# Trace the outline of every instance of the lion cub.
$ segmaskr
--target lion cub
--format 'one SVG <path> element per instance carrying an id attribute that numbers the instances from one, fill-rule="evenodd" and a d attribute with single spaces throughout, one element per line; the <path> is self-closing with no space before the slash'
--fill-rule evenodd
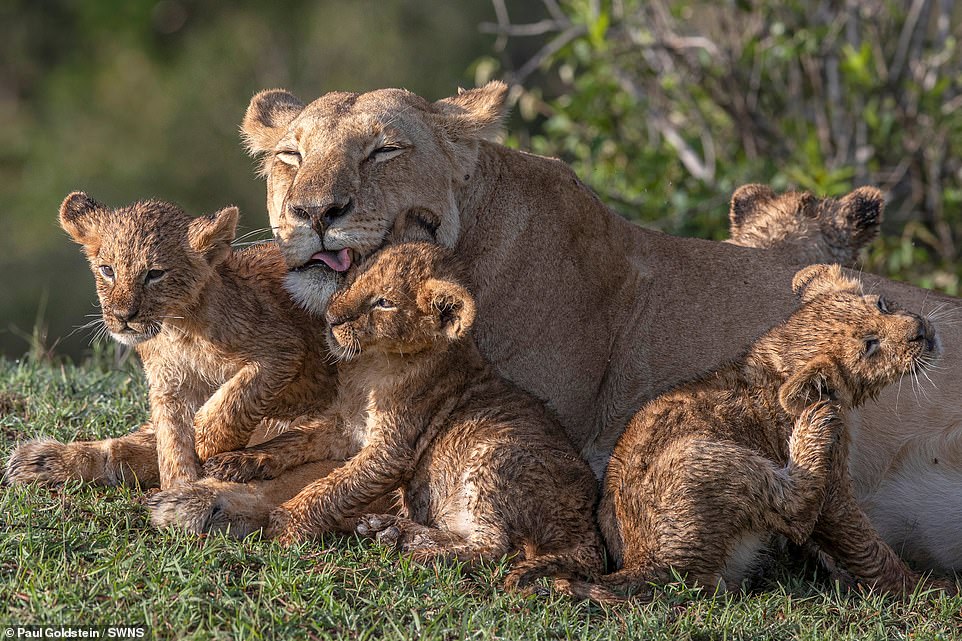
<path id="1" fill-rule="evenodd" d="M 566 580 L 600 574 L 604 560 L 603 546 L 593 518 L 597 490 L 594 476 L 567 439 L 561 427 L 538 400 L 498 376 L 481 355 L 469 332 L 476 311 L 473 299 L 460 283 L 457 267 L 445 251 L 430 243 L 405 243 L 384 249 L 366 261 L 348 287 L 334 295 L 327 313 L 331 351 L 341 360 L 338 396 L 332 418 L 364 444 L 357 456 L 273 512 L 269 532 L 286 543 L 336 529 L 342 521 L 361 515 L 367 502 L 400 487 L 401 516 L 371 515 L 359 519 L 358 532 L 391 540 L 418 559 L 451 558 L 467 561 L 495 559 L 518 551 L 524 558 L 514 566 L 505 584 L 517 589 L 544 575 L 564 579 L 555 586 L 570 593 L 574 584 Z"/>
<path id="2" fill-rule="evenodd" d="M 838 263 L 850 266 L 857 262 L 861 249 L 870 243 L 878 234 L 884 207 L 882 192 L 873 187 L 861 187 L 841 198 L 818 198 L 806 192 L 791 192 L 778 195 L 765 185 L 751 184 L 739 187 L 732 196 L 730 214 L 730 243 L 746 247 L 771 248 L 787 253 L 800 263 Z"/>
<path id="3" fill-rule="evenodd" d="M 802 544 L 810 537 L 856 578 L 878 589 L 900 591 L 912 588 L 919 579 L 880 538 L 855 502 L 847 468 L 848 437 L 843 415 L 906 373 L 923 370 L 936 357 L 937 338 L 929 321 L 898 309 L 879 296 L 864 294 L 858 281 L 845 277 L 839 266 L 814 265 L 797 272 L 792 285 L 802 305 L 789 319 L 760 338 L 743 357 L 651 401 L 638 412 L 617 444 L 605 478 L 598 522 L 620 571 L 605 577 L 605 585 L 644 590 L 649 582 L 669 581 L 674 570 L 693 583 L 713 588 L 733 586 L 745 578 L 773 533 Z"/>
<path id="4" fill-rule="evenodd" d="M 150 200 L 114 210 L 98 203 L 78 191 L 64 199 L 59 218 L 61 225 L 84 249 L 94 274 L 104 323 L 115 340 L 135 347 L 143 362 L 149 386 L 150 420 L 156 436 L 160 483 L 162 489 L 201 476 L 200 462 L 215 454 L 244 446 L 261 420 L 292 421 L 330 403 L 335 385 L 335 370 L 320 331 L 321 324 L 294 305 L 282 287 L 287 270 L 277 248 L 268 244 L 232 251 L 239 210 L 232 206 L 207 217 L 191 218 L 175 205 Z M 20 468 L 34 443 L 27 443 L 15 452 L 9 467 Z"/>

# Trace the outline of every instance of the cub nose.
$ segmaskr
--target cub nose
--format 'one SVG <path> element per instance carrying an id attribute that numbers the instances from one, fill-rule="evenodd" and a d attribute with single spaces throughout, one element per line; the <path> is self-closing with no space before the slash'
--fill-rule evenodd
<path id="1" fill-rule="evenodd" d="M 917 342 L 924 341 L 927 350 L 931 351 L 935 345 L 935 331 L 933 325 L 927 320 L 919 317 L 914 336 L 910 340 L 910 342 Z"/>
<path id="2" fill-rule="evenodd" d="M 135 319 L 139 311 L 139 306 L 133 306 L 128 308 L 112 308 L 111 313 L 117 320 L 125 323 L 134 319 Z"/>

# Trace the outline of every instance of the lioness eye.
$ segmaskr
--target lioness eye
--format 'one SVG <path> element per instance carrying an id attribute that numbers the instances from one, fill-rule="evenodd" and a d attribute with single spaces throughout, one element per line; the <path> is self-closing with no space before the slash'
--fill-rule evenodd
<path id="1" fill-rule="evenodd" d="M 296 151 L 280 151 L 275 153 L 275 157 L 283 163 L 296 167 L 300 165 L 302 157 L 300 153 Z"/>
<path id="2" fill-rule="evenodd" d="M 147 272 L 145 279 L 145 282 L 148 283 L 158 280 L 166 274 L 166 270 L 156 269 L 152 269 Z"/>
<path id="3" fill-rule="evenodd" d="M 395 306 L 393 302 L 385 298 L 378 298 L 374 303 L 374 307 L 382 309 L 393 309 Z"/>
<path id="4" fill-rule="evenodd" d="M 112 280 L 114 277 L 114 271 L 111 266 L 107 265 L 101 265 L 99 268 L 100 273 L 106 278 Z"/>
<path id="5" fill-rule="evenodd" d="M 378 162 L 386 161 L 399 155 L 405 151 L 406 147 L 395 144 L 387 144 L 373 150 L 369 156 L 368 159 Z"/>
<path id="6" fill-rule="evenodd" d="M 869 357 L 876 353 L 880 347 L 880 343 L 879 339 L 872 337 L 865 339 L 864 344 L 864 356 Z"/>

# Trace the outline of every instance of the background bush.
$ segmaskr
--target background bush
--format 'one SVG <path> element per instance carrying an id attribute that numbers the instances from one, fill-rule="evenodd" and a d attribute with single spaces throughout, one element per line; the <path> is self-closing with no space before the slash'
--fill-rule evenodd
<path id="1" fill-rule="evenodd" d="M 308 100 L 326 91 L 401 86 L 435 99 L 456 88 L 500 76 L 516 83 L 508 144 L 563 158 L 615 209 L 639 223 L 672 233 L 724 238 L 728 198 L 738 184 L 757 181 L 834 196 L 862 184 L 878 184 L 889 198 L 883 239 L 870 250 L 865 269 L 959 294 L 960 205 L 962 200 L 960 12 L 950 0 L 721 2 L 598 0 L 524 2 L 417 0 L 318 2 L 92 0 L 88 2 L 8 0 L 0 8 L 0 274 L 0 353 L 18 357 L 33 343 L 36 353 L 88 354 L 86 334 L 63 338 L 95 311 L 93 282 L 79 252 L 55 225 L 56 207 L 69 190 L 82 189 L 113 205 L 151 196 L 177 201 L 193 213 L 210 212 L 230 202 L 241 205 L 247 230 L 265 225 L 263 186 L 240 147 L 237 127 L 251 94 L 262 88 L 284 86 Z"/>

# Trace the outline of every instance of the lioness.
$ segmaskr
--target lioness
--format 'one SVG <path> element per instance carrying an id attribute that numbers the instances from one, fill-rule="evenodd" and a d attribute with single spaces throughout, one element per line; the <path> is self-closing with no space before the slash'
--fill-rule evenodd
<path id="1" fill-rule="evenodd" d="M 386 248 L 364 262 L 347 288 L 334 295 L 326 315 L 331 351 L 341 360 L 338 396 L 329 414 L 329 421 L 362 446 L 355 457 L 272 512 L 269 533 L 284 543 L 307 539 L 327 531 L 342 529 L 344 522 L 362 514 L 372 500 L 401 488 L 401 516 L 372 515 L 360 521 L 360 532 L 391 536 L 404 551 L 421 560 L 443 557 L 466 561 L 495 560 L 509 553 L 522 553 L 505 582 L 509 588 L 523 588 L 541 576 L 569 579 L 589 579 L 603 572 L 604 549 L 593 517 L 598 488 L 593 474 L 568 441 L 562 429 L 539 401 L 497 376 L 478 350 L 469 332 L 476 314 L 473 299 L 461 284 L 458 264 L 434 244 L 408 243 Z M 166 505 L 169 499 L 162 492 L 151 501 Z"/>
<path id="2" fill-rule="evenodd" d="M 792 192 L 777 194 L 765 185 L 752 184 L 741 186 L 733 193 L 730 210 L 730 238 L 727 242 L 746 247 L 769 248 L 782 252 L 786 258 L 797 262 L 855 264 L 861 250 L 877 237 L 883 214 L 884 200 L 881 192 L 873 187 L 861 187 L 840 198 L 818 198 L 807 192 Z"/>
<path id="3" fill-rule="evenodd" d="M 506 85 L 496 82 L 433 103 L 399 89 L 327 94 L 306 106 L 288 92 L 273 90 L 254 95 L 242 125 L 249 150 L 263 159 L 269 215 L 291 275 L 288 282 L 302 304 L 320 314 L 352 265 L 382 246 L 396 227 L 410 225 L 423 238 L 450 248 L 469 267 L 467 284 L 479 308 L 474 334 L 482 354 L 508 379 L 547 402 L 579 451 L 600 478 L 619 435 L 644 402 L 709 368 L 738 356 L 736 351 L 788 316 L 795 306 L 789 287 L 797 267 L 775 252 L 661 234 L 635 226 L 605 207 L 563 162 L 506 148 L 492 141 L 505 114 Z M 944 358 L 917 402 L 910 391 L 888 389 L 851 415 L 851 470 L 858 499 L 886 540 L 925 568 L 962 568 L 962 372 L 962 328 L 943 322 Z M 230 522 L 235 506 L 262 519 L 273 506 L 262 498 L 268 487 L 295 491 L 300 475 L 249 485 L 211 482 L 184 500 Z M 939 314 L 960 314 L 959 300 L 887 281 L 883 289 L 915 311 L 940 309 Z M 865 275 L 867 290 L 885 281 Z"/>
<path id="4" fill-rule="evenodd" d="M 884 591 L 911 591 L 919 579 L 880 538 L 854 499 L 848 474 L 847 437 L 843 413 L 877 395 L 883 387 L 909 373 L 928 370 L 937 355 L 937 338 L 931 323 L 917 315 L 902 311 L 878 295 L 865 295 L 858 281 L 845 277 L 838 266 L 815 265 L 799 271 L 792 286 L 802 303 L 797 311 L 754 343 L 745 355 L 649 402 L 636 414 L 619 441 L 607 469 L 598 517 L 608 548 L 621 570 L 605 578 L 606 584 L 645 590 L 650 582 L 670 581 L 673 571 L 709 588 L 734 587 L 750 572 L 774 533 L 801 544 L 811 537 L 857 579 Z"/>
<path id="5" fill-rule="evenodd" d="M 163 489 L 201 476 L 200 463 L 214 454 L 244 446 L 263 419 L 286 424 L 327 406 L 333 397 L 336 370 L 323 343 L 318 323 L 289 299 L 281 285 L 287 271 L 273 243 L 232 252 L 239 210 L 232 206 L 207 217 L 191 218 L 174 204 L 148 200 L 115 210 L 77 191 L 64 199 L 59 214 L 60 225 L 84 249 L 94 275 L 104 324 L 115 341 L 135 346 L 144 366 L 149 385 L 151 416 L 149 426 L 136 436 L 146 442 L 146 434 L 156 434 L 156 448 L 143 441 L 144 459 L 118 468 L 49 440 L 32 441 L 17 447 L 8 463 L 7 476 L 13 483 L 35 480 L 54 482 L 77 473 L 103 479 L 114 469 L 147 485 L 157 480 Z M 323 440 L 332 447 L 317 459 L 345 459 L 354 451 L 339 451 L 341 439 L 330 437 Z M 85 463 L 82 467 L 73 464 L 72 457 Z"/>

